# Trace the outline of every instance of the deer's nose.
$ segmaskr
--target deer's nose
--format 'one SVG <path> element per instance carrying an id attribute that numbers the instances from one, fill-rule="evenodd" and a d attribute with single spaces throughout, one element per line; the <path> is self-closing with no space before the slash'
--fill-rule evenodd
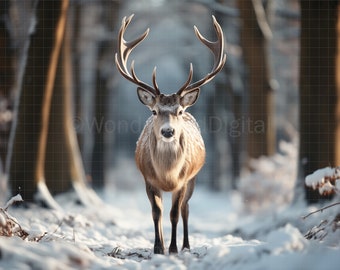
<path id="1" fill-rule="evenodd" d="M 162 136 L 164 136 L 166 138 L 171 138 L 174 134 L 175 130 L 173 128 L 169 127 L 165 128 L 164 127 L 161 131 Z"/>

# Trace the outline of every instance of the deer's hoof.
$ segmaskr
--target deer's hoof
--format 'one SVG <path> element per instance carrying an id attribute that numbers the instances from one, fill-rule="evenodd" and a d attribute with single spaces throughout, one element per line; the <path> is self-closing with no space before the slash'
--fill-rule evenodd
<path id="1" fill-rule="evenodd" d="M 169 254 L 177 254 L 178 252 L 177 246 L 170 246 L 169 249 Z"/>
<path id="2" fill-rule="evenodd" d="M 154 254 L 164 254 L 164 247 L 158 246 L 154 246 Z"/>

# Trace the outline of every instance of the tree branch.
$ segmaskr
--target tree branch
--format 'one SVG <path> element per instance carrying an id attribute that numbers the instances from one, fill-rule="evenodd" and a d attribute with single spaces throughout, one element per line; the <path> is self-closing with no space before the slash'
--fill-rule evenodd
<path id="1" fill-rule="evenodd" d="M 322 212 L 327 209 L 334 206 L 339 205 L 340 205 L 340 202 L 336 202 L 336 203 L 331 204 L 319 209 L 308 214 L 302 217 L 302 219 L 305 219 L 313 214 L 317 213 L 318 212 Z"/>

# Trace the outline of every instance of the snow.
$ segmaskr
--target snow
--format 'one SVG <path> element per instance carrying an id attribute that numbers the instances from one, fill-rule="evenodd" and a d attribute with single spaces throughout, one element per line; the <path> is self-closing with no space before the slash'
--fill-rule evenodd
<path id="1" fill-rule="evenodd" d="M 302 205 L 293 207 L 288 207 L 273 218 L 272 214 L 267 215 L 246 214 L 240 193 L 213 193 L 199 186 L 191 199 L 190 230 L 191 251 L 185 250 L 176 255 L 153 255 L 153 226 L 149 204 L 143 189 L 129 190 L 117 190 L 111 187 L 99 194 L 104 202 L 99 208 L 77 205 L 73 192 L 57 196 L 58 204 L 63 207 L 63 211 L 46 209 L 32 205 L 27 208 L 9 208 L 9 213 L 16 218 L 21 225 L 29 234 L 29 239 L 23 240 L 18 237 L 0 237 L 0 269 L 171 269 L 322 269 L 336 269 L 340 262 L 338 245 L 330 247 L 320 242 L 306 240 L 299 228 L 294 225 L 300 218 L 300 213 L 305 213 L 311 210 Z M 167 194 L 164 198 L 164 225 L 165 241 L 169 245 L 170 229 L 168 214 L 171 197 Z M 181 226 L 178 227 L 179 240 L 182 236 Z M 261 232 L 261 228 L 268 232 Z M 253 234 L 254 238 L 248 237 Z M 29 241 L 39 239 L 39 241 Z"/>
<path id="2" fill-rule="evenodd" d="M 244 270 L 299 269 L 338 269 L 339 262 L 340 228 L 337 206 L 319 212 L 317 206 L 307 207 L 301 199 L 291 205 L 290 195 L 293 191 L 296 166 L 294 160 L 297 148 L 293 144 L 281 144 L 281 154 L 277 154 L 272 157 L 265 157 L 253 162 L 256 169 L 239 180 L 241 188 L 237 191 L 212 192 L 201 186 L 197 186 L 190 201 L 189 234 L 191 249 L 182 251 L 177 255 L 153 255 L 154 230 L 150 207 L 141 177 L 135 169 L 126 174 L 125 167 L 134 165 L 132 161 L 122 160 L 121 170 L 112 171 L 109 178 L 116 179 L 106 185 L 105 190 L 99 191 L 98 196 L 102 201 L 95 200 L 92 205 L 80 205 L 77 196 L 72 191 L 56 196 L 56 202 L 61 207 L 53 210 L 34 205 L 27 205 L 23 207 L 14 207 L 13 203 L 21 200 L 20 196 L 13 197 L 6 205 L 8 209 L 0 208 L 0 229 L 5 227 L 8 218 L 11 218 L 16 229 L 25 231 L 10 237 L 0 237 L 0 269 L 156 269 L 240 269 Z M 165 244 L 169 246 L 171 229 L 169 214 L 172 194 L 164 193 L 164 210 L 163 221 Z M 178 245 L 182 240 L 182 225 L 180 221 L 178 228 Z M 266 193 L 275 193 L 264 198 Z M 314 211 L 313 215 L 305 216 Z M 257 185 L 257 191 L 252 190 Z"/>
<path id="3" fill-rule="evenodd" d="M 290 143 L 286 142 L 279 142 L 279 152 L 269 158 L 264 156 L 250 162 L 250 165 L 253 172 L 243 176 L 239 182 L 239 189 L 243 196 L 248 202 L 245 206 L 247 207 L 248 211 L 255 212 L 263 211 L 261 212 L 275 211 L 282 206 L 287 205 L 292 199 L 294 192 L 295 182 L 291 179 L 296 179 L 297 165 L 297 150 L 298 145 L 296 141 Z M 281 196 L 277 196 L 277 194 L 281 194 Z"/>
<path id="4" fill-rule="evenodd" d="M 8 207 L 16 202 L 22 202 L 23 200 L 20 194 L 17 194 L 17 195 L 11 198 L 6 204 L 4 208 L 6 211 L 8 208 Z"/>

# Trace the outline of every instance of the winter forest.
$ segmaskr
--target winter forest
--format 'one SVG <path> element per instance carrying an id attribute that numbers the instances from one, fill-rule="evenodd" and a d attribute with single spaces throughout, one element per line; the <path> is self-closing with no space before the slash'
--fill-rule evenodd
<path id="1" fill-rule="evenodd" d="M 338 0 L 187 0 L 183 1 L 145 0 L 2 0 L 0 7 L 0 269 L 314 269 L 338 269 L 340 262 L 340 100 L 340 8 Z M 184 210 L 181 201 L 177 233 L 178 253 L 172 252 L 174 212 L 171 192 L 163 192 L 162 222 L 157 220 L 158 192 L 153 203 L 151 192 L 135 162 L 136 144 L 148 118 L 156 119 L 157 112 L 144 106 L 149 100 L 140 96 L 135 77 L 157 89 L 153 67 L 157 67 L 157 83 L 163 94 L 169 95 L 178 91 L 191 75 L 194 83 L 211 74 L 216 60 L 216 43 L 211 51 L 197 34 L 196 29 L 209 41 L 220 40 L 214 17 L 222 29 L 226 63 L 211 81 L 201 86 L 197 102 L 186 110 L 196 118 L 205 146 L 205 161 L 195 180 L 195 189 L 189 202 L 190 210 Z M 135 47 L 126 63 L 134 84 L 117 70 L 115 54 L 125 46 Z M 119 45 L 119 32 L 125 20 L 134 14 L 124 34 L 124 41 L 134 41 L 150 28 L 147 38 L 138 44 Z M 163 225 L 165 254 L 157 254 L 155 246 L 159 228 Z M 186 243 L 186 231 L 189 231 L 190 249 Z M 184 107 L 186 92 L 179 99 Z M 187 228 L 184 215 L 190 211 Z M 194 70 L 190 74 L 190 62 Z M 198 154 L 193 163 L 199 160 Z"/>

